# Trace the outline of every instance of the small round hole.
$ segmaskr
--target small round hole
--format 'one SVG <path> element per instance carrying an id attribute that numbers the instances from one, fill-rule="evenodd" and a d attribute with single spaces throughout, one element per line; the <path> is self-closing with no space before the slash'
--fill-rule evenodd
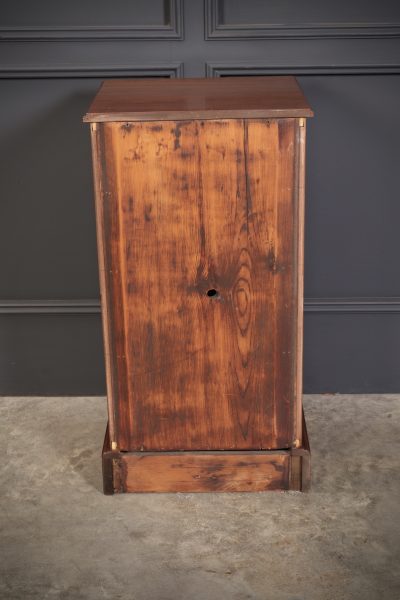
<path id="1" fill-rule="evenodd" d="M 211 289 L 207 291 L 207 296 L 212 297 L 214 297 L 218 295 L 218 293 L 216 289 Z"/>

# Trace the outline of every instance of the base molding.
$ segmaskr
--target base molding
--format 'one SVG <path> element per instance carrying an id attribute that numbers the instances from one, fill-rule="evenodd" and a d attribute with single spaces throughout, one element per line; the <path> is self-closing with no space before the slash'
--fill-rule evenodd
<path id="1" fill-rule="evenodd" d="M 278 490 L 308 491 L 310 484 L 310 451 L 305 422 L 303 416 L 303 446 L 299 448 L 263 451 L 190 451 L 168 452 L 121 452 L 110 449 L 108 426 L 106 432 L 102 455 L 104 493 L 110 495 L 115 493 L 182 492 L 188 493 L 197 492 L 256 492 Z"/>

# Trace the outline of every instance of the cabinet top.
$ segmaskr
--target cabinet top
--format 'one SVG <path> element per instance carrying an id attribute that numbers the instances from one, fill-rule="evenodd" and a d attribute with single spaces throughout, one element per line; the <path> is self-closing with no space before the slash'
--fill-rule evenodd
<path id="1" fill-rule="evenodd" d="M 87 113 L 82 119 L 86 122 L 129 121 L 238 118 L 312 117 L 313 113 L 304 96 L 294 76 L 252 76 L 244 77 L 166 79 L 130 79 L 108 80 L 102 84 Z"/>

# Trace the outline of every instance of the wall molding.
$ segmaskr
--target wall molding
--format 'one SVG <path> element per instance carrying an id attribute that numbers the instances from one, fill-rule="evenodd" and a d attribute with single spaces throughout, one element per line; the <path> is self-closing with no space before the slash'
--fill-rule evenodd
<path id="1" fill-rule="evenodd" d="M 281 23 L 264 23 L 260 24 L 252 23 L 228 24 L 223 22 L 223 0 L 205 0 L 205 40 L 243 40 L 266 39 L 292 39 L 367 38 L 389 38 L 400 37 L 400 22 L 394 22 L 370 23 L 366 22 L 342 23 L 332 22 L 306 23 L 299 23 L 295 25 L 289 25 Z"/>
<path id="2" fill-rule="evenodd" d="M 56 41 L 127 40 L 165 40 L 172 39 L 183 40 L 183 0 L 164 0 L 164 24 L 155 25 L 87 26 L 50 26 L 0 27 L 0 41 L 22 42 L 31 41 L 41 42 Z"/>
<path id="3" fill-rule="evenodd" d="M 146 65 L 139 65 L 131 66 L 114 64 L 95 67 L 88 65 L 81 65 L 77 66 L 67 65 L 54 66 L 50 65 L 44 65 L 34 66 L 28 65 L 16 67 L 12 66 L 0 66 L 0 79 L 10 79 L 73 78 L 134 77 L 164 77 L 179 78 L 183 77 L 184 71 L 184 67 L 182 62 L 175 62 L 171 63 Z"/>
<path id="4" fill-rule="evenodd" d="M 306 298 L 304 304 L 304 313 L 310 314 L 400 314 L 400 297 L 364 298 Z M 42 299 L 26 299 L 22 300 L 10 299 L 8 300 L 0 300 L 0 314 L 16 315 L 33 314 L 100 314 L 100 301 L 96 299 L 64 299 L 60 300 Z"/>
<path id="5" fill-rule="evenodd" d="M 328 75 L 391 74 L 400 74 L 400 63 L 376 64 L 366 63 L 343 65 L 333 65 L 329 64 L 321 65 L 268 65 L 264 63 L 233 63 L 208 62 L 204 64 L 206 77 L 215 77 L 247 75 L 283 75 L 287 74 L 302 75 Z"/>
<path id="6" fill-rule="evenodd" d="M 304 312 L 314 314 L 330 313 L 333 314 L 400 314 L 400 297 L 390 297 L 372 298 L 364 297 L 348 298 L 344 297 L 342 298 L 306 298 L 304 304 Z"/>
<path id="7" fill-rule="evenodd" d="M 100 313 L 100 301 L 97 299 L 63 299 L 59 300 L 43 299 L 26 299 L 20 300 L 11 299 L 7 300 L 0 300 L 0 314 L 88 314 L 86 313 L 96 314 Z"/>

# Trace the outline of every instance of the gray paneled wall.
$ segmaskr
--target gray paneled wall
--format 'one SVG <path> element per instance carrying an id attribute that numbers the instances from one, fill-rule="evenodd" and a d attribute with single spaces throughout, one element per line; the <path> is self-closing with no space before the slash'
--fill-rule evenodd
<path id="1" fill-rule="evenodd" d="M 160 0 L 72 1 L 61 5 L 50 0 L 24 1 L 2 0 L 0 7 L 0 136 L 1 192 L 0 247 L 0 394 L 97 394 L 105 391 L 99 303 L 89 131 L 80 121 L 102 79 L 113 77 L 220 77 L 249 74 L 296 74 L 317 116 L 309 123 L 306 237 L 305 392 L 394 392 L 400 389 L 400 274 L 399 197 L 400 3 L 388 0 L 378 2 L 342 1 L 246 0 Z"/>

